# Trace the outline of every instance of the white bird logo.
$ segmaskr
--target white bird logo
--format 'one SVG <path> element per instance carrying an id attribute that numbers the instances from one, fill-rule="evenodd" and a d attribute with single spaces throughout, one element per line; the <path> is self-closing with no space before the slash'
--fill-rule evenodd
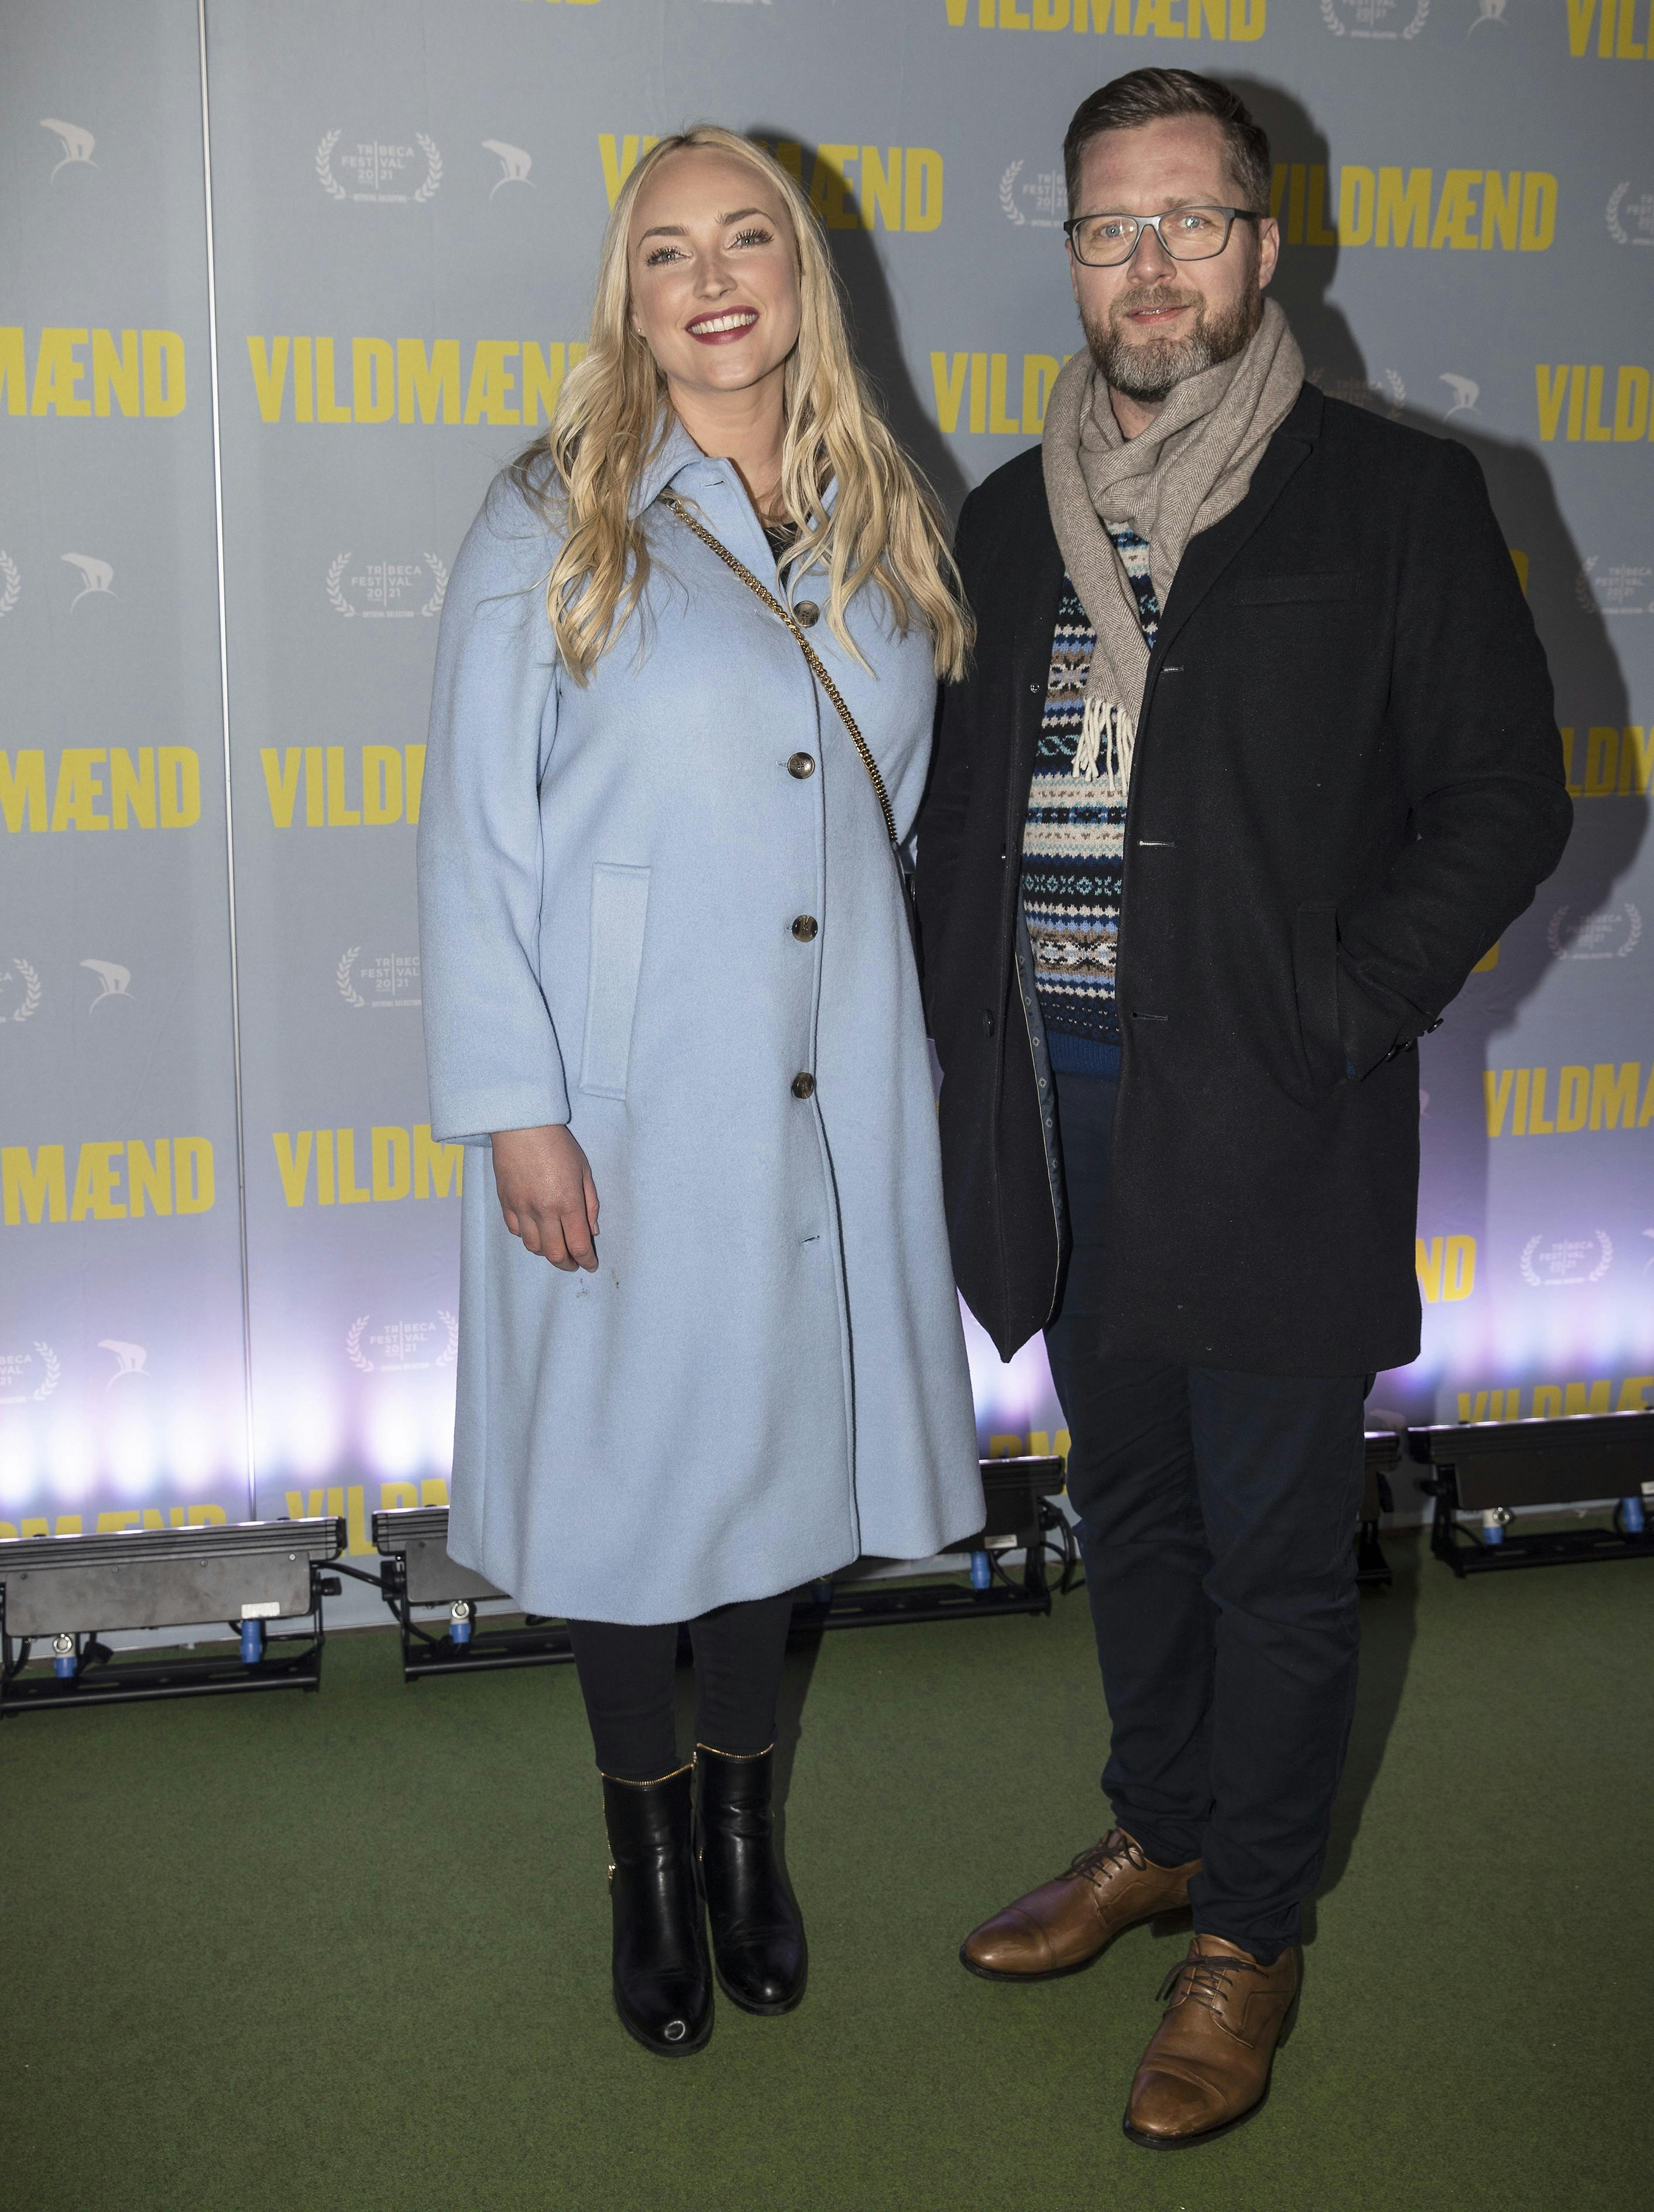
<path id="1" fill-rule="evenodd" d="M 484 149 L 496 154 L 502 162 L 502 173 L 490 191 L 490 200 L 505 185 L 512 183 L 532 184 L 528 173 L 533 159 L 527 151 L 502 141 L 489 140 L 482 143 Z"/>
<path id="2" fill-rule="evenodd" d="M 115 1382 L 129 1376 L 140 1376 L 147 1379 L 147 1348 L 142 1345 L 118 1340 L 100 1340 L 99 1348 L 108 1350 L 116 1356 L 118 1364 L 115 1373 L 109 1377 L 105 1389 L 112 1388 Z"/>
<path id="3" fill-rule="evenodd" d="M 1507 0 L 1480 0 L 1480 11 L 1470 27 L 1471 31 L 1489 22 L 1503 27 Z"/>
<path id="4" fill-rule="evenodd" d="M 75 163 L 98 166 L 92 159 L 92 151 L 96 142 L 92 133 L 82 127 L 56 118 L 40 118 L 40 126 L 48 129 L 57 135 L 63 147 L 63 155 L 50 174 L 54 178 L 62 167 Z"/>
<path id="5" fill-rule="evenodd" d="M 108 996 L 130 994 L 131 970 L 119 963 L 94 959 L 84 959 L 79 964 L 98 975 L 101 983 L 98 996 L 91 1002 L 93 1008 Z"/>
<path id="6" fill-rule="evenodd" d="M 76 568 L 82 577 L 82 588 L 71 602 L 71 611 L 86 595 L 102 593 L 112 596 L 112 565 L 102 559 L 74 553 L 65 553 L 61 557 L 64 562 Z"/>
<path id="7" fill-rule="evenodd" d="M 1449 386 L 1454 396 L 1454 404 L 1447 410 L 1449 416 L 1460 410 L 1475 411 L 1479 398 L 1480 386 L 1475 381 L 1464 376 L 1444 372 L 1438 379 Z"/>

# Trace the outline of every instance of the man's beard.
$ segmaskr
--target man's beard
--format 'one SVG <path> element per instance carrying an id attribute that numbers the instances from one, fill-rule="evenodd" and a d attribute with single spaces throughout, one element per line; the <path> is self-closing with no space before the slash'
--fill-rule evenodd
<path id="1" fill-rule="evenodd" d="M 1245 348 L 1262 320 L 1262 289 L 1253 283 L 1229 309 L 1214 310 L 1201 294 L 1158 286 L 1129 289 L 1111 303 L 1106 319 L 1081 317 L 1091 354 L 1111 388 L 1143 403 L 1163 402 L 1178 384 L 1216 364 L 1231 359 Z M 1188 337 L 1129 341 L 1120 328 L 1128 312 L 1146 307 L 1190 306 L 1195 311 L 1195 327 Z"/>

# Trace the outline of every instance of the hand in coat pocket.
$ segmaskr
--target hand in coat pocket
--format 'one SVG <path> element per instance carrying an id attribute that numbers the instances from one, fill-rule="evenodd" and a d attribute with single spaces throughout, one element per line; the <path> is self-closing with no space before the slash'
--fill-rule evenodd
<path id="1" fill-rule="evenodd" d="M 596 1271 L 598 1262 L 594 1247 L 599 1219 L 599 1200 L 587 1156 L 566 1126 L 554 1125 L 494 1133 L 491 1142 L 496 1184 L 506 1226 L 529 1251 L 543 1256 L 561 1271 Z"/>
<path id="2" fill-rule="evenodd" d="M 1311 1099 L 1325 1096 L 1347 1078 L 1350 1071 L 1341 1030 L 1336 908 L 1330 900 L 1300 903 L 1293 918 L 1292 967 L 1301 1048 Z"/>
<path id="3" fill-rule="evenodd" d="M 1407 1042 L 1398 1034 L 1395 1018 L 1360 986 L 1341 953 L 1335 905 L 1329 901 L 1300 904 L 1295 915 L 1292 950 L 1293 980 L 1302 1049 L 1312 1098 L 1323 1097 L 1345 1081 L 1363 1079 Z"/>

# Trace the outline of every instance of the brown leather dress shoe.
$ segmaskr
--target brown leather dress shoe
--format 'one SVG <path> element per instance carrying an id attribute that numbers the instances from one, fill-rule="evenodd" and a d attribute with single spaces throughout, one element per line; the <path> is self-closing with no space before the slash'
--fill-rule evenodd
<path id="1" fill-rule="evenodd" d="M 1134 2080 L 1123 2125 L 1128 2138 L 1144 2148 L 1171 2148 L 1210 2140 L 1247 2118 L 1260 2107 L 1267 2094 L 1274 2054 L 1298 1991 L 1298 1953 L 1288 1948 L 1266 1968 L 1244 1949 L 1214 1936 L 1195 1935 L 1185 1960 L 1168 1976 L 1158 1994 L 1171 1999 Z"/>
<path id="2" fill-rule="evenodd" d="M 1199 1859 L 1175 1867 L 1157 1866 L 1126 1832 L 1116 1827 L 1095 1845 L 1078 1855 L 1066 1873 L 1012 1903 L 975 1929 L 960 1949 L 961 1962 L 971 1972 L 987 1978 L 1024 1981 L 1052 1978 L 1077 1971 L 1092 1962 L 1117 1935 L 1128 1927 L 1187 1907 L 1189 1880 L 1199 1870 Z"/>

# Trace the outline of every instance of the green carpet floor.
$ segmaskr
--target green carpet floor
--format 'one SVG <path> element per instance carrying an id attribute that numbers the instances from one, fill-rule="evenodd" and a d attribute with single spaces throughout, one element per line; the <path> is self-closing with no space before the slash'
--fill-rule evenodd
<path id="1" fill-rule="evenodd" d="M 1558 1569 L 1462 1585 L 1399 1539 L 1396 1587 L 1366 1600 L 1363 1701 L 1332 1858 L 1307 1948 L 1304 2002 L 1265 2112 L 1231 2138 L 1173 2157 L 1133 2149 L 1118 2129 L 1123 2096 L 1177 1942 L 1135 1930 L 1086 1974 L 1031 1990 L 983 1984 L 958 1967 L 955 1947 L 976 1918 L 1059 1867 L 1103 1825 L 1095 1782 L 1104 1738 L 1084 1596 L 1060 1602 L 1055 1618 L 836 1634 L 792 1662 L 787 1858 L 812 1936 L 812 1984 L 802 2010 L 769 2022 L 721 2007 L 710 2050 L 683 2063 L 651 2059 L 624 2038 L 610 2011 L 599 1801 L 571 1672 L 559 1668 L 402 1687 L 389 1632 L 336 1637 L 320 1693 L 26 1717 L 0 1729 L 0 2205 L 5 2212 L 356 2212 L 460 2205 L 613 2212 L 1645 2212 L 1654 2201 L 1650 2081 L 1654 1572 L 1637 1565 Z"/>

